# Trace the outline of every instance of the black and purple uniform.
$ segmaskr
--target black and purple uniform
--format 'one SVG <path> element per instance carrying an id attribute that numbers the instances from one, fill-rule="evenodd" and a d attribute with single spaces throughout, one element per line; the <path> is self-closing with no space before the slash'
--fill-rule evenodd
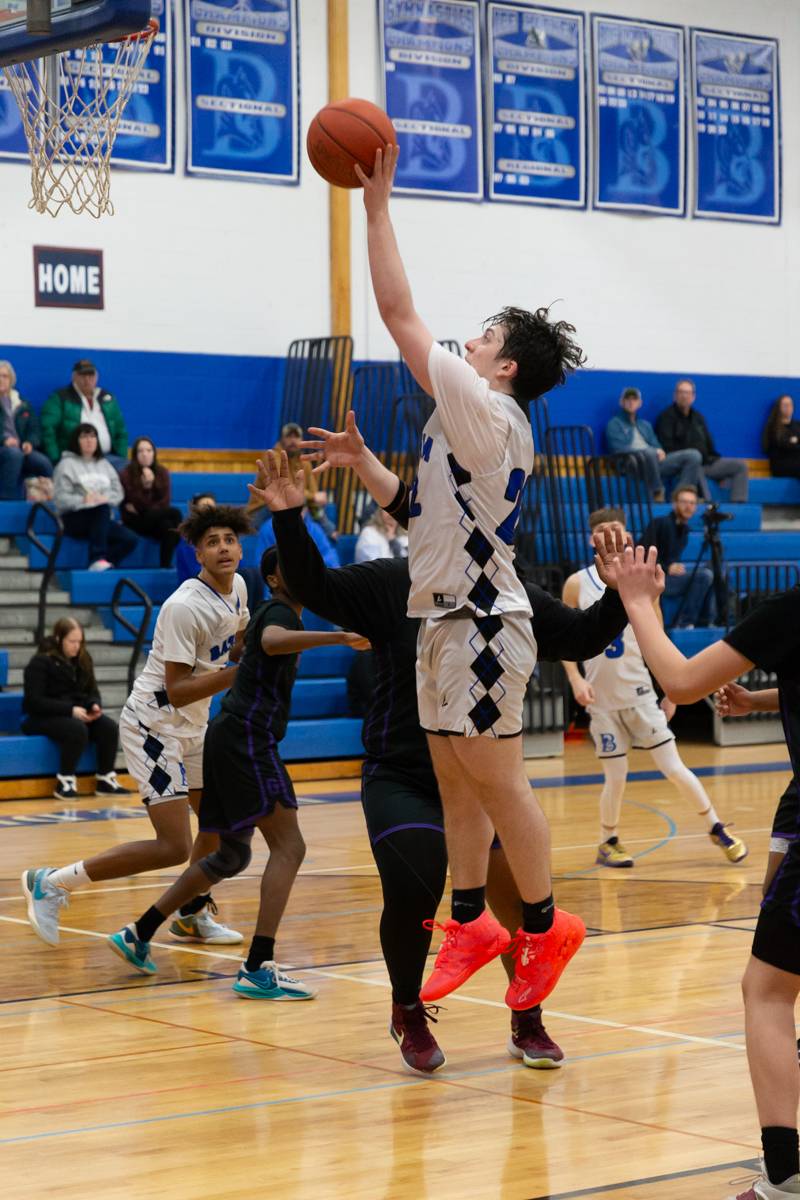
<path id="1" fill-rule="evenodd" d="M 434 916 L 444 891 L 447 864 L 442 807 L 426 737 L 419 723 L 416 680 L 416 656 L 419 621 L 406 616 L 410 582 L 407 559 L 381 559 L 334 569 L 326 568 L 297 508 L 274 513 L 273 524 L 283 577 L 291 594 L 309 610 L 368 639 L 373 649 L 376 672 L 373 700 L 363 724 L 364 759 L 361 795 L 372 852 L 379 870 L 384 901 L 380 930 L 382 947 L 397 1003 L 410 1004 L 416 1002 L 432 934 L 421 923 Z M 532 623 L 540 660 L 583 659 L 601 653 L 624 629 L 628 619 L 616 592 L 609 589 L 591 608 L 581 611 L 566 606 L 539 587 L 525 583 L 533 612 Z"/>
<path id="2" fill-rule="evenodd" d="M 223 698 L 220 711 L 209 724 L 205 738 L 203 756 L 203 791 L 199 814 L 200 829 L 209 832 L 237 831 L 250 828 L 273 811 L 277 802 L 288 809 L 298 807 L 293 786 L 279 754 L 279 744 L 285 735 L 292 692 L 297 670 L 298 654 L 266 655 L 261 646 L 262 633 L 270 625 L 293 631 L 303 631 L 303 625 L 295 610 L 279 599 L 268 599 L 255 610 L 245 630 L 243 655 L 232 687 Z"/>
<path id="3" fill-rule="evenodd" d="M 756 666 L 777 676 L 781 717 L 795 781 L 800 777 L 800 588 L 795 588 L 770 598 L 756 608 L 725 636 L 725 641 Z M 755 933 L 752 952 L 755 957 L 779 969 L 800 975 L 800 828 L 796 825 L 793 837 L 786 829 L 786 813 L 790 812 L 793 800 L 796 818 L 800 822 L 800 813 L 791 784 L 782 798 L 784 835 L 788 843 L 786 854 L 764 898 Z"/>

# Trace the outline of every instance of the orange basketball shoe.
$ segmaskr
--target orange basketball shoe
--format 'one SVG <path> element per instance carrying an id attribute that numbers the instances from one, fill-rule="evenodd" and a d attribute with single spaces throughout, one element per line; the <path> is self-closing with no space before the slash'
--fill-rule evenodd
<path id="1" fill-rule="evenodd" d="M 432 921 L 422 923 L 428 929 L 441 928 L 446 936 L 438 951 L 433 971 L 420 991 L 420 999 L 424 1003 L 438 1000 L 455 990 L 483 966 L 508 949 L 511 942 L 510 933 L 485 909 L 478 919 L 463 924 L 449 918 L 442 924 Z"/>
<path id="2" fill-rule="evenodd" d="M 544 934 L 533 934 L 518 930 L 514 941 L 515 975 L 506 992 L 506 1003 L 512 1010 L 523 1011 L 541 1003 L 551 994 L 567 964 L 577 951 L 584 940 L 586 929 L 584 923 L 579 917 L 556 908 L 553 926 Z"/>

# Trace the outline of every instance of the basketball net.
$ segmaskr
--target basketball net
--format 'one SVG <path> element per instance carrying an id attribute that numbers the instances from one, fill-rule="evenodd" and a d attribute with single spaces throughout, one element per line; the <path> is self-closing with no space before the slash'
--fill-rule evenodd
<path id="1" fill-rule="evenodd" d="M 110 43 L 101 43 L 2 68 L 21 114 L 32 166 L 32 197 L 28 207 L 55 217 L 66 204 L 76 214 L 86 212 L 95 217 L 114 211 L 110 196 L 110 159 L 120 120 L 159 27 L 153 18 L 145 30 Z"/>

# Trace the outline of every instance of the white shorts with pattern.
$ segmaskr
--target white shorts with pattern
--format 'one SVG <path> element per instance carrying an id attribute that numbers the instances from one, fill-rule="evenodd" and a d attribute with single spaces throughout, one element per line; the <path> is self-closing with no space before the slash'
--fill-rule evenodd
<path id="1" fill-rule="evenodd" d="M 199 729 L 197 735 L 179 736 L 172 731 L 164 731 L 150 727 L 139 720 L 134 710 L 126 704 L 120 717 L 120 740 L 129 772 L 136 781 L 144 805 L 154 805 L 187 796 L 188 791 L 202 788 L 202 769 L 205 728 Z"/>
<path id="2" fill-rule="evenodd" d="M 603 711 L 594 707 L 590 709 L 590 732 L 595 744 L 596 754 L 600 759 L 626 755 L 631 748 L 649 750 L 673 740 L 675 735 L 669 727 L 666 716 L 654 695 L 644 698 L 640 706 L 616 710 Z"/>
<path id="3" fill-rule="evenodd" d="M 528 682 L 535 666 L 537 649 L 529 617 L 523 613 L 485 617 L 462 616 L 422 620 L 418 637 L 416 675 L 420 724 L 426 732 L 461 736 L 512 737 L 522 733 L 523 709 Z"/>

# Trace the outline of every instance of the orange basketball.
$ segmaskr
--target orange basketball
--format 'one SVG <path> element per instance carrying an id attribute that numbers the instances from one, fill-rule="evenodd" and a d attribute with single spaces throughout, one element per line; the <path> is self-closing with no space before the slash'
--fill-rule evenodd
<path id="1" fill-rule="evenodd" d="M 368 100 L 349 98 L 326 106 L 312 119 L 307 136 L 307 152 L 313 167 L 328 183 L 345 188 L 361 187 L 353 167 L 357 162 L 367 174 L 371 174 L 374 164 L 376 151 L 388 143 L 397 144 L 397 139 L 392 122 L 384 111 Z"/>

